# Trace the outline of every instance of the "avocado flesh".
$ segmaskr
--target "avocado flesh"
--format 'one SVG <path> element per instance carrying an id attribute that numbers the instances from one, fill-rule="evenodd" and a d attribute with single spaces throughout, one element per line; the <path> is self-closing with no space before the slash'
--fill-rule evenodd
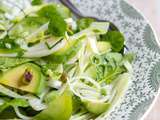
<path id="1" fill-rule="evenodd" d="M 2 75 L 0 79 L 0 83 L 4 85 L 18 89 L 24 91 L 36 94 L 42 93 L 40 92 L 43 90 L 44 86 L 44 81 L 43 76 L 39 67 L 36 65 L 32 63 L 25 63 L 27 64 L 23 64 L 19 66 L 9 70 L 3 73 L 2 74 Z M 24 78 L 25 80 L 24 75 L 25 71 L 26 73 L 26 69 L 29 73 L 30 72 L 32 78 L 31 79 L 28 83 L 25 83 Z"/>
<path id="2" fill-rule="evenodd" d="M 44 110 L 32 119 L 35 120 L 69 120 L 70 116 L 71 118 L 72 110 L 72 96 L 69 90 L 68 91 L 68 87 L 61 95 L 58 95 L 55 99 L 55 96 L 54 96 L 52 101 L 48 104 L 48 108 Z"/>
<path id="3" fill-rule="evenodd" d="M 100 102 L 88 101 L 84 100 L 86 101 L 83 101 L 83 103 L 88 111 L 92 113 L 97 114 L 97 115 L 102 113 L 106 111 L 110 106 L 110 103 L 104 102 Z"/>

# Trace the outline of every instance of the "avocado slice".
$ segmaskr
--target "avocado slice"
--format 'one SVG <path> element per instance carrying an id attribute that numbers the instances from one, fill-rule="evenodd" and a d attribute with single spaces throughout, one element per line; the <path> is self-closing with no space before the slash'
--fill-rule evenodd
<path id="1" fill-rule="evenodd" d="M 71 118 L 72 110 L 72 95 L 68 88 L 66 87 L 63 93 L 59 95 L 55 98 L 55 97 L 54 95 L 52 101 L 48 104 L 48 108 L 40 113 L 32 119 L 35 120 L 69 120 L 70 116 Z"/>
<path id="2" fill-rule="evenodd" d="M 75 56 L 80 49 L 82 45 L 82 39 L 83 41 L 85 37 L 86 39 L 86 36 L 83 36 L 79 37 L 79 38 L 75 40 L 67 41 L 66 45 L 62 48 L 52 54 L 47 57 L 48 60 L 51 60 L 56 63 L 62 63 L 66 62 L 70 59 Z"/>
<path id="3" fill-rule="evenodd" d="M 44 83 L 44 79 L 42 74 L 41 71 L 40 67 L 32 63 L 25 63 L 27 64 L 23 64 L 17 67 L 15 67 L 4 72 L 3 72 L 1 77 L 0 78 L 0 83 L 4 85 L 18 89 L 24 91 L 36 94 L 42 93 L 41 92 L 43 89 L 45 85 Z"/>
<path id="4" fill-rule="evenodd" d="M 106 102 L 101 102 L 89 101 L 85 100 L 84 102 L 83 100 L 83 103 L 88 111 L 92 113 L 97 114 L 97 115 L 103 113 L 104 112 L 110 107 L 110 103 Z"/>

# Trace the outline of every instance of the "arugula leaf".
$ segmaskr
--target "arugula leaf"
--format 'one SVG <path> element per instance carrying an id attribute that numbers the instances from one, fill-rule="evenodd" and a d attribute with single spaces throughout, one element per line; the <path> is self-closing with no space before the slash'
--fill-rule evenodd
<path id="1" fill-rule="evenodd" d="M 59 13 L 54 5 L 50 4 L 51 5 L 47 5 L 45 6 L 36 13 L 39 15 L 39 16 L 47 18 L 49 21 L 48 30 L 52 35 L 57 36 L 64 36 L 66 31 L 67 31 L 67 25 L 65 21 L 64 20 L 63 16 Z"/>
<path id="2" fill-rule="evenodd" d="M 120 32 L 116 31 L 108 31 L 106 34 L 102 35 L 101 34 L 101 39 L 100 40 L 109 42 L 110 43 L 112 47 L 112 51 L 115 52 L 119 52 L 123 49 L 124 45 L 125 38 L 124 37 Z"/>
<path id="3" fill-rule="evenodd" d="M 79 19 L 77 22 L 78 28 L 79 31 L 87 28 L 91 25 L 91 23 L 95 21 L 94 19 L 90 18 L 81 18 L 83 19 Z"/>
<path id="4" fill-rule="evenodd" d="M 43 2 L 43 0 L 32 0 L 31 4 L 34 5 L 41 5 Z"/>

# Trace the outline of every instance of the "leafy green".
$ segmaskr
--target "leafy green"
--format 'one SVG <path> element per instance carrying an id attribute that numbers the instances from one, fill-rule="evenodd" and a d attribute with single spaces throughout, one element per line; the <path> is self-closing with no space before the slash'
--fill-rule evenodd
<path id="1" fill-rule="evenodd" d="M 51 34 L 57 36 L 64 36 L 67 29 L 67 25 L 62 17 L 58 15 L 55 15 L 54 17 L 53 15 L 49 23 L 48 29 Z"/>
<path id="2" fill-rule="evenodd" d="M 47 19 L 42 17 L 36 16 L 28 16 L 26 17 L 21 21 L 16 24 L 9 32 L 9 36 L 10 36 L 15 39 L 20 38 L 24 38 L 28 36 L 34 32 L 40 27 L 46 23 L 47 23 Z M 45 32 L 44 30 L 43 32 Z"/>
<path id="3" fill-rule="evenodd" d="M 33 59 L 25 58 L 16 58 L 4 57 L 0 57 L 0 69 L 6 69 L 22 64 L 28 62 L 33 61 Z"/>
<path id="4" fill-rule="evenodd" d="M 85 71 L 85 73 L 89 76 L 93 77 L 93 76 L 97 78 L 93 78 L 100 82 L 104 82 L 104 81 L 109 84 L 120 74 L 124 72 L 126 72 L 126 70 L 123 64 L 122 63 L 123 58 L 121 54 L 119 53 L 109 52 L 111 53 L 107 53 L 102 55 L 94 55 L 91 59 L 91 64 Z"/>
<path id="5" fill-rule="evenodd" d="M 39 5 L 43 3 L 43 0 L 32 0 L 31 4 L 34 5 Z"/>
<path id="6" fill-rule="evenodd" d="M 53 80 L 58 80 L 61 76 L 63 72 L 63 68 L 61 64 L 55 64 L 50 62 L 47 64 L 42 66 L 42 70 L 44 74 L 48 76 Z"/>
<path id="7" fill-rule="evenodd" d="M 100 40 L 109 42 L 110 43 L 112 47 L 112 51 L 115 52 L 119 52 L 123 49 L 124 45 L 125 38 L 123 37 L 125 36 L 121 35 L 123 34 L 117 31 L 108 31 L 106 34 L 102 35 L 101 34 L 101 39 Z"/>
<path id="8" fill-rule="evenodd" d="M 70 18 L 71 17 L 71 13 L 69 9 L 63 5 L 61 4 L 52 4 L 54 3 L 50 4 L 53 5 L 51 6 L 55 8 L 53 10 L 57 12 L 63 19 Z"/>
<path id="9" fill-rule="evenodd" d="M 36 16 L 30 16 L 26 17 L 24 20 L 23 18 L 23 23 L 24 25 L 33 26 L 40 26 L 46 23 L 47 20 L 45 18 Z"/>
<path id="10" fill-rule="evenodd" d="M 55 13 L 57 16 L 57 14 L 61 16 L 63 19 L 71 17 L 71 13 L 69 9 L 62 5 L 52 4 L 54 3 L 46 5 L 43 7 L 38 11 L 37 12 L 38 15 L 41 16 L 45 17 L 49 19 L 52 18 L 52 17 Z"/>
<path id="11" fill-rule="evenodd" d="M 28 107 L 29 105 L 29 103 L 24 99 L 17 99 L 19 98 L 11 100 L 7 99 L 4 104 L 0 106 L 0 112 L 1 112 L 10 106 L 14 107 L 14 106 L 18 107 L 16 106 L 21 107 Z"/>
<path id="12" fill-rule="evenodd" d="M 95 21 L 94 19 L 90 18 L 84 18 L 77 20 L 78 29 L 81 30 L 88 28 L 91 24 L 91 23 Z"/>
<path id="13" fill-rule="evenodd" d="M 49 21 L 48 30 L 52 35 L 57 36 L 64 36 L 67 29 L 67 25 L 65 21 L 64 20 L 63 15 L 62 17 L 61 13 L 58 12 L 57 9 L 54 4 L 50 4 L 48 5 L 47 5 L 40 9 L 37 13 L 39 16 L 47 18 Z"/>
<path id="14" fill-rule="evenodd" d="M 20 45 L 16 43 L 16 39 L 12 38 L 7 35 L 8 36 L 6 36 L 2 39 L 0 39 L 0 52 L 4 53 L 7 52 L 5 53 L 9 52 L 7 53 L 11 52 L 22 53 L 24 52 L 24 48 L 23 50 Z"/>
<path id="15" fill-rule="evenodd" d="M 10 119 L 11 120 L 15 119 L 16 120 L 17 116 L 13 108 L 11 107 L 6 108 L 3 112 L 0 113 L 0 119 L 3 120 Z"/>

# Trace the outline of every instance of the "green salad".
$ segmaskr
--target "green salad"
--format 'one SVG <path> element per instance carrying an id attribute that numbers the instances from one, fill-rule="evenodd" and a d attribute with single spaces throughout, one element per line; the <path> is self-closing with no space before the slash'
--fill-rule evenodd
<path id="1" fill-rule="evenodd" d="M 1 0 L 0 3 L 0 119 L 12 119 L 35 120 L 84 120 L 95 119 L 100 115 L 109 113 L 119 103 L 127 88 L 132 72 L 132 63 L 134 55 L 131 53 L 125 53 L 125 38 L 121 32 L 114 30 L 110 30 L 110 22 L 98 22 L 93 19 L 89 18 L 76 19 L 69 9 L 60 4 L 54 3 L 46 3 L 40 0 L 34 0 L 31 2 L 25 0 L 27 6 L 20 6 L 17 0 Z"/>

